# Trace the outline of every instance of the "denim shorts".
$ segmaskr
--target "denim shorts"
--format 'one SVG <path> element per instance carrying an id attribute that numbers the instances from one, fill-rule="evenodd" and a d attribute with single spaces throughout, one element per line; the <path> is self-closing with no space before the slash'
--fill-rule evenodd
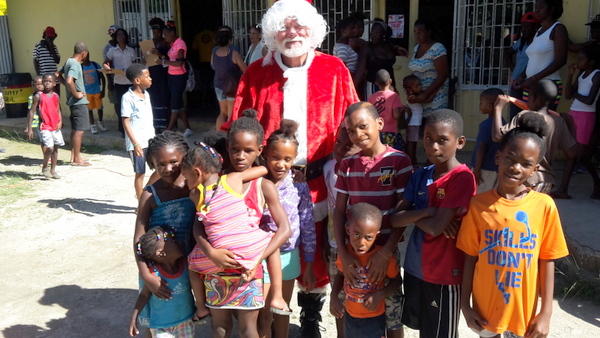
<path id="1" fill-rule="evenodd" d="M 129 151 L 129 155 L 133 165 L 134 171 L 135 173 L 144 174 L 145 174 L 146 170 L 146 164 L 147 148 L 143 148 L 143 156 L 139 157 L 135 155 L 135 151 Z"/>
<path id="2" fill-rule="evenodd" d="M 346 311 L 343 316 L 344 322 L 344 330 L 346 338 L 374 338 L 385 337 L 386 333 L 386 322 L 384 313 L 376 317 L 364 318 L 357 318 L 350 316 Z"/>
<path id="3" fill-rule="evenodd" d="M 233 97 L 229 97 L 225 96 L 222 89 L 215 87 L 215 91 L 216 97 L 218 101 L 224 101 L 226 100 L 233 101 L 236 99 Z"/>

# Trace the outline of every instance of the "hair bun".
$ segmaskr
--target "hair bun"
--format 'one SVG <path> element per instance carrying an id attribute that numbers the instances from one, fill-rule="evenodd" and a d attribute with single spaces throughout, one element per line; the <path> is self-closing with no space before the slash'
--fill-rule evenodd
<path id="1" fill-rule="evenodd" d="M 288 119 L 283 119 L 280 124 L 280 129 L 284 135 L 289 136 L 295 136 L 296 133 L 299 127 L 298 123 L 292 120 Z"/>
<path id="2" fill-rule="evenodd" d="M 537 113 L 533 112 L 528 112 L 521 115 L 518 122 L 518 128 L 524 131 L 530 132 L 536 134 L 542 138 L 547 135 L 548 135 L 548 131 L 549 127 L 543 116 Z"/>
<path id="3" fill-rule="evenodd" d="M 241 114 L 243 117 L 254 118 L 252 119 L 257 119 L 257 112 L 256 110 L 252 108 L 250 108 L 243 110 Z"/>

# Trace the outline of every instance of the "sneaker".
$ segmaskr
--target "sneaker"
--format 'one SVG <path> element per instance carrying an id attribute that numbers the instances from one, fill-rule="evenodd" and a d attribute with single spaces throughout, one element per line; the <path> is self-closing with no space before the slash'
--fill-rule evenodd
<path id="1" fill-rule="evenodd" d="M 91 128 L 91 133 L 94 134 L 98 134 L 98 132 L 95 124 L 93 124 L 92 126 L 91 124 L 90 130 Z"/>
<path id="2" fill-rule="evenodd" d="M 186 138 L 192 136 L 190 135 L 194 135 L 193 134 L 192 130 L 188 128 L 187 130 L 186 128 L 183 134 L 184 138 L 185 136 Z"/>
<path id="3" fill-rule="evenodd" d="M 56 173 L 51 173 L 52 178 L 55 179 L 61 179 L 61 176 Z"/>
<path id="4" fill-rule="evenodd" d="M 100 131 L 105 132 L 107 131 L 107 129 L 104 124 L 103 121 L 99 121 L 97 124 L 98 129 L 100 129 Z"/>

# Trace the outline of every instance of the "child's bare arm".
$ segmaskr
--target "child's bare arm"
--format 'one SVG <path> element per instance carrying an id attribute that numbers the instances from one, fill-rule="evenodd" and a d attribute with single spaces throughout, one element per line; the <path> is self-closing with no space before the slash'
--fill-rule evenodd
<path id="1" fill-rule="evenodd" d="M 67 76 L 66 81 L 66 86 L 67 88 L 75 98 L 80 99 L 84 97 L 84 93 L 82 92 L 77 91 L 75 84 L 75 80 L 74 77 L 70 76 Z"/>
<path id="2" fill-rule="evenodd" d="M 264 166 L 257 166 L 250 168 L 242 172 L 233 172 L 228 174 L 228 176 L 234 175 L 232 176 L 237 177 L 242 180 L 240 181 L 246 182 L 262 177 L 268 174 L 268 169 Z"/>
<path id="3" fill-rule="evenodd" d="M 549 333 L 549 329 L 552 312 L 552 306 L 554 286 L 554 260 L 545 260 L 539 259 L 539 275 L 541 287 L 541 307 L 540 311 L 529 324 L 525 337 L 546 337 Z"/>
<path id="4" fill-rule="evenodd" d="M 484 329 L 482 325 L 486 325 L 487 321 L 471 307 L 471 298 L 473 282 L 473 276 L 476 264 L 478 260 L 477 256 L 466 255 L 463 272 L 463 278 L 461 290 L 461 299 L 460 299 L 462 311 L 468 326 L 473 329 L 480 331 Z"/>
<path id="5" fill-rule="evenodd" d="M 344 280 L 344 276 L 342 272 L 338 272 L 335 278 L 330 296 L 330 313 L 336 318 L 342 318 L 344 314 L 344 306 L 340 299 L 339 300 L 339 295 L 343 288 Z"/>
<path id="6" fill-rule="evenodd" d="M 28 115 L 27 124 L 24 130 L 24 131 L 27 135 L 30 141 L 33 137 L 33 131 L 31 126 L 33 121 L 33 117 L 38 107 L 39 103 L 39 94 L 34 94 L 32 100 L 32 104 L 30 109 L 29 110 Z"/>
<path id="7" fill-rule="evenodd" d="M 358 287 L 358 280 L 362 279 L 356 271 L 355 267 L 359 267 L 361 265 L 357 258 L 349 253 L 345 245 L 345 236 L 346 208 L 349 195 L 338 191 L 336 199 L 336 203 L 333 216 L 333 224 L 336 243 L 338 243 L 338 257 L 340 258 L 343 269 L 344 278 L 356 287 Z"/>
<path id="8" fill-rule="evenodd" d="M 138 142 L 135 136 L 135 134 L 131 126 L 130 118 L 128 117 L 122 117 L 122 124 L 126 135 L 127 135 L 131 142 L 134 147 L 134 152 L 135 156 L 140 157 L 144 156 L 143 155 L 143 150 L 141 146 Z"/>
<path id="9" fill-rule="evenodd" d="M 390 279 L 389 283 L 385 287 L 381 289 L 366 295 L 364 302 L 364 306 L 367 310 L 371 311 L 375 311 L 380 303 L 388 296 L 395 292 L 402 284 L 402 280 L 399 273 L 396 277 Z"/>
<path id="10" fill-rule="evenodd" d="M 599 73 L 596 73 L 592 79 L 592 86 L 588 95 L 587 96 L 579 94 L 578 91 L 576 84 L 573 85 L 573 98 L 577 99 L 578 100 L 587 105 L 591 105 L 595 102 L 594 101 L 597 96 L 600 86 L 600 77 Z"/>
<path id="11" fill-rule="evenodd" d="M 430 217 L 424 218 L 416 222 L 414 224 L 427 233 L 433 236 L 437 236 L 443 234 L 445 230 L 448 226 L 454 219 L 457 213 L 458 213 L 459 207 L 454 208 L 438 208 L 434 215 Z"/>
<path id="12" fill-rule="evenodd" d="M 261 261 L 268 257 L 284 243 L 291 235 L 291 230 L 286 212 L 280 202 L 278 193 L 274 183 L 266 179 L 262 180 L 261 188 L 270 212 L 271 216 L 277 227 L 277 230 L 271 240 L 264 252 L 261 258 Z M 245 171 L 252 170 L 249 169 Z"/>
<path id="13" fill-rule="evenodd" d="M 403 198 L 401 198 L 399 203 L 396 209 L 397 211 L 391 216 L 390 220 L 392 227 L 397 228 L 404 228 L 426 217 L 430 217 L 434 215 L 438 208 L 428 208 L 416 210 L 409 210 L 412 206 L 413 203 Z"/>
<path id="14" fill-rule="evenodd" d="M 503 136 L 501 130 L 503 125 L 502 120 L 502 112 L 504 108 L 510 101 L 510 97 L 506 95 L 499 95 L 496 101 L 494 108 L 493 118 L 492 137 L 493 142 L 500 142 Z"/>
<path id="15" fill-rule="evenodd" d="M 137 326 L 137 319 L 139 314 L 142 310 L 147 304 L 151 295 L 151 293 L 147 286 L 144 286 L 139 294 L 132 312 L 130 320 L 129 331 L 130 336 L 133 337 L 137 336 L 139 333 Z"/>

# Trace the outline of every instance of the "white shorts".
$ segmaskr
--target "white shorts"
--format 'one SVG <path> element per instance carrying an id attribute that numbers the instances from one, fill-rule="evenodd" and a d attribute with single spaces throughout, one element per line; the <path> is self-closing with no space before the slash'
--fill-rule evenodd
<path id="1" fill-rule="evenodd" d="M 40 130 L 39 134 L 40 136 L 40 140 L 43 146 L 47 148 L 51 148 L 55 146 L 64 146 L 65 144 L 61 131 L 59 130 L 52 131 L 48 130 Z"/>

